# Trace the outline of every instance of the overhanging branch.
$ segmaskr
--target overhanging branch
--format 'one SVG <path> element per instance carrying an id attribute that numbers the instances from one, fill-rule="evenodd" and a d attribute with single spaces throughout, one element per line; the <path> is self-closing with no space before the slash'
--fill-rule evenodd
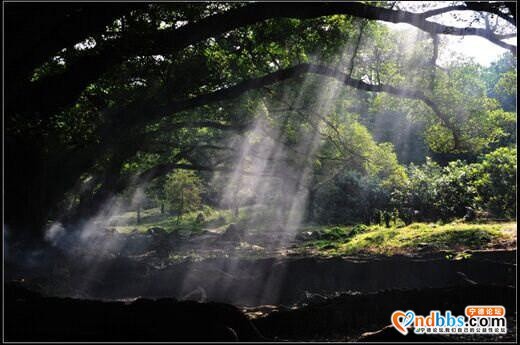
<path id="1" fill-rule="evenodd" d="M 247 80 L 230 87 L 196 97 L 190 99 L 172 102 L 158 109 L 148 120 L 169 114 L 190 109 L 210 103 L 235 98 L 249 91 L 257 89 L 298 76 L 308 73 L 318 74 L 337 79 L 346 85 L 361 90 L 373 92 L 385 92 L 400 97 L 417 100 L 424 102 L 452 133 L 454 138 L 455 148 L 459 147 L 460 143 L 458 131 L 451 123 L 448 117 L 444 115 L 434 101 L 425 95 L 422 91 L 380 84 L 376 85 L 367 83 L 363 81 L 351 78 L 345 73 L 335 69 L 326 66 L 305 63 L 274 72 L 259 78 Z"/>
<path id="2" fill-rule="evenodd" d="M 27 86 L 24 94 L 43 101 L 36 106 L 38 111 L 46 110 L 47 115 L 64 106 L 72 104 L 87 85 L 98 78 L 116 64 L 120 63 L 129 57 L 141 55 L 166 54 L 173 54 L 190 45 L 235 29 L 267 20 L 277 18 L 288 18 L 307 19 L 339 14 L 372 20 L 378 20 L 394 23 L 407 23 L 431 34 L 443 34 L 463 36 L 477 36 L 482 37 L 516 54 L 516 46 L 503 42 L 500 37 L 485 29 L 468 27 L 460 28 L 444 25 L 426 20 L 424 14 L 373 6 L 357 2 L 342 3 L 334 2 L 332 3 L 303 3 L 296 6 L 286 3 L 269 4 L 265 3 L 256 3 L 205 18 L 197 22 L 191 23 L 176 29 L 162 30 L 139 37 L 139 42 L 150 42 L 142 45 L 128 44 L 135 41 L 135 37 L 129 37 L 123 38 L 104 47 L 94 56 L 87 56 L 79 58 L 69 64 L 69 68 L 63 73 L 50 77 L 44 78 L 40 81 Z M 468 5 L 467 10 L 484 11 L 491 11 L 496 14 L 496 9 L 492 7 Z M 510 17 L 509 22 L 516 24 Z M 60 88 L 61 93 L 56 90 Z"/>

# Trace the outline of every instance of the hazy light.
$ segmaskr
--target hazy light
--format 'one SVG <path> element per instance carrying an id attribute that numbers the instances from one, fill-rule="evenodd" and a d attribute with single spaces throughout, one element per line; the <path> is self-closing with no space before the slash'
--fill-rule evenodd
<path id="1" fill-rule="evenodd" d="M 471 58 L 476 62 L 484 66 L 488 66 L 492 62 L 498 60 L 503 53 L 510 51 L 492 43 L 486 39 L 478 36 L 468 36 L 464 37 L 449 35 L 441 35 L 442 40 L 446 43 L 444 49 L 440 49 L 438 63 L 444 66 L 452 57 L 457 56 Z M 484 23 L 481 21 L 474 22 L 474 17 L 477 12 L 471 11 L 452 11 L 452 12 L 430 17 L 428 21 L 436 22 L 442 24 L 457 27 L 484 27 Z M 434 2 L 414 1 L 398 2 L 399 9 L 419 13 L 428 10 L 450 6 L 453 2 L 444 1 Z M 420 30 L 411 25 L 403 23 L 396 24 L 385 22 L 379 22 L 394 30 Z M 504 28 L 504 32 L 511 33 L 516 33 L 516 28 L 505 20 L 498 18 L 498 25 Z M 511 44 L 516 43 L 516 37 L 504 40 L 504 42 Z"/>

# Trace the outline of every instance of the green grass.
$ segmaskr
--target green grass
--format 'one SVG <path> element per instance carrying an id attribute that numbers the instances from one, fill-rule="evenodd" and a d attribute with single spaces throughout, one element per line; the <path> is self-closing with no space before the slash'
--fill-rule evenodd
<path id="1" fill-rule="evenodd" d="M 316 250 L 319 254 L 332 255 L 351 255 L 365 253 L 388 255 L 415 252 L 425 247 L 432 251 L 452 250 L 459 251 L 470 249 L 483 249 L 500 242 L 515 242 L 516 223 L 475 224 L 454 222 L 442 225 L 435 224 L 417 223 L 402 227 L 394 227 L 388 228 L 381 226 L 370 226 L 362 232 L 349 236 L 352 231 L 352 227 L 334 227 L 334 233 L 339 233 L 342 228 L 345 235 L 335 238 L 329 238 L 310 241 L 305 244 L 305 249 Z"/>
<path id="2" fill-rule="evenodd" d="M 168 232 L 178 231 L 183 232 L 198 232 L 204 229 L 210 229 L 216 231 L 222 231 L 231 223 L 237 223 L 245 221 L 251 215 L 251 208 L 245 207 L 240 209 L 237 217 L 234 217 L 231 210 L 218 210 L 208 207 L 204 207 L 203 209 L 187 213 L 182 216 L 180 220 L 175 216 L 167 213 L 161 214 L 159 208 L 146 209 L 141 211 L 141 222 L 137 225 L 137 211 L 132 211 L 126 212 L 112 219 L 108 225 L 120 233 L 139 232 L 145 232 L 154 227 L 159 227 Z M 204 216 L 204 221 L 200 223 L 196 222 L 197 217 L 201 212 Z"/>
<path id="3" fill-rule="evenodd" d="M 516 223 L 469 223 L 453 222 L 448 224 L 416 223 L 406 226 L 402 224 L 388 228 L 376 225 L 370 226 L 359 225 L 353 226 L 332 226 L 306 225 L 301 228 L 301 232 L 310 232 L 319 234 L 318 239 L 304 241 L 296 244 L 291 250 L 295 253 L 300 253 L 304 255 L 320 255 L 329 256 L 367 254 L 389 255 L 415 253 L 422 250 L 431 251 L 447 251 L 462 252 L 469 249 L 485 249 L 500 244 L 510 246 L 514 246 L 516 242 Z M 114 228 L 121 233 L 127 233 L 135 231 L 145 232 L 154 227 L 159 227 L 169 232 L 178 232 L 184 235 L 198 233 L 204 230 L 210 230 L 216 232 L 223 232 L 230 223 L 237 223 L 248 222 L 247 231 L 254 233 L 263 231 L 262 224 L 255 224 L 254 219 L 269 219 L 269 212 L 263 207 L 245 207 L 240 209 L 237 217 L 233 217 L 231 210 L 216 210 L 205 206 L 203 210 L 186 213 L 179 222 L 176 216 L 161 214 L 158 208 L 143 210 L 141 214 L 141 223 L 136 225 L 136 212 L 127 212 L 111 220 L 108 226 Z M 203 213 L 204 221 L 200 223 L 195 222 L 199 213 Z"/>

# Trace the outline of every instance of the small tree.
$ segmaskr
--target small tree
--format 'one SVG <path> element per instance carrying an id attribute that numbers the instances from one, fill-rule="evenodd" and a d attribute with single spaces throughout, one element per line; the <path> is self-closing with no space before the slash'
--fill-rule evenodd
<path id="1" fill-rule="evenodd" d="M 166 182 L 166 178 L 167 177 L 163 176 L 156 179 L 150 183 L 146 191 L 148 197 L 155 202 L 156 206 L 160 208 L 161 215 L 163 215 L 165 211 L 165 203 L 167 203 L 166 189 L 165 186 Z"/>
<path id="2" fill-rule="evenodd" d="M 165 193 L 169 205 L 170 211 L 175 211 L 177 215 L 177 221 L 180 221 L 184 213 L 198 209 L 200 206 L 201 202 L 202 182 L 195 172 L 186 170 L 176 170 L 176 171 L 168 175 L 165 185 Z"/>

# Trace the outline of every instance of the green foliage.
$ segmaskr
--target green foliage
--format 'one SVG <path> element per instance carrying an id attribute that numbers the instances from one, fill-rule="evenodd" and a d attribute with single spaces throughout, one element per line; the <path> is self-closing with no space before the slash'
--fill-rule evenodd
<path id="1" fill-rule="evenodd" d="M 179 169 L 169 174 L 165 184 L 165 193 L 171 211 L 175 211 L 180 219 L 184 213 L 196 210 L 201 206 L 201 200 L 202 184 L 200 179 L 194 171 L 191 171 Z"/>
<path id="2" fill-rule="evenodd" d="M 474 182 L 478 195 L 477 202 L 483 209 L 488 211 L 496 217 L 514 218 L 516 215 L 516 187 L 517 161 L 516 148 L 512 148 L 502 147 L 484 156 L 481 164 L 477 165 L 478 177 Z"/>
<path id="3" fill-rule="evenodd" d="M 105 33 L 87 39 L 84 48 L 66 48 L 34 70 L 33 82 L 62 73 L 77 59 L 102 52 L 122 39 L 140 44 L 143 56 L 128 56 L 89 84 L 74 104 L 50 116 L 42 127 L 39 114 L 30 120 L 22 112 L 9 117 L 9 135 L 24 139 L 15 143 L 37 141 L 36 150 L 27 152 L 40 158 L 34 164 L 49 183 L 49 191 L 58 195 L 48 200 L 42 199 L 40 206 L 53 203 L 71 189 L 81 176 L 92 176 L 90 196 L 128 181 L 134 176 L 162 164 L 186 163 L 193 166 L 230 167 L 237 151 L 228 138 L 243 135 L 245 129 L 259 117 L 258 104 L 265 104 L 268 123 L 278 131 L 279 144 L 294 149 L 317 130 L 321 141 L 318 154 L 314 157 L 292 153 L 285 158 L 296 168 L 311 162 L 314 174 L 310 186 L 310 219 L 327 224 L 379 223 L 379 211 L 391 212 L 397 207 L 401 218 L 409 220 L 416 209 L 420 219 L 436 220 L 463 217 L 470 209 L 488 212 L 496 217 L 513 218 L 515 214 L 516 149 L 508 148 L 516 144 L 516 58 L 508 53 L 487 68 L 467 59 L 451 59 L 440 68 L 433 66 L 431 60 L 431 36 L 422 32 L 397 32 L 375 21 L 359 20 L 343 15 L 324 16 L 313 19 L 276 18 L 240 27 L 188 46 L 174 54 L 146 55 L 155 31 L 167 30 L 181 23 L 194 23 L 205 17 L 244 5 L 240 3 L 207 3 L 182 5 L 157 3 L 127 14 L 124 19 L 113 22 Z M 328 77 L 309 74 L 281 82 L 228 99 L 181 111 L 156 111 L 168 103 L 185 104 L 184 100 L 211 93 L 304 62 L 310 62 L 330 66 L 373 85 L 383 85 L 417 91 L 435 103 L 443 118 L 424 102 L 400 96 L 354 89 Z M 179 170 L 152 182 L 147 195 L 158 204 L 165 203 L 179 215 L 199 209 L 203 202 L 216 204 L 221 190 L 210 182 L 211 176 L 184 170 Z M 422 165 L 402 166 L 408 162 L 423 163 L 428 153 L 468 154 L 473 164 L 455 160 L 442 166 L 429 159 Z M 74 192 L 68 192 L 74 200 L 89 199 Z M 35 173 L 33 184 L 38 186 L 43 178 Z M 10 156 L 27 155 L 23 149 Z M 460 141 L 455 148 L 455 133 Z"/>
<path id="4" fill-rule="evenodd" d="M 486 85 L 488 97 L 494 98 L 500 101 L 501 107 L 506 111 L 516 111 L 516 81 L 517 77 L 516 64 L 516 58 L 510 53 L 505 53 L 500 59 L 490 64 L 490 66 L 482 70 L 481 77 L 484 81 Z"/>
<path id="5" fill-rule="evenodd" d="M 315 191 L 311 210 L 313 218 L 320 223 L 333 224 L 349 224 L 362 222 L 367 224 L 378 221 L 379 214 L 378 210 L 388 208 L 391 190 L 408 181 L 405 169 L 398 161 L 392 145 L 388 143 L 376 143 L 367 128 L 355 120 L 344 119 L 341 123 L 335 122 L 329 125 L 324 131 L 326 139 L 321 149 L 321 157 L 316 168 L 316 173 L 320 178 L 313 187 Z"/>
<path id="6" fill-rule="evenodd" d="M 163 214 L 165 211 L 165 207 L 168 202 L 165 185 L 166 181 L 166 176 L 161 176 L 161 177 L 154 179 L 147 187 L 145 192 L 148 198 L 154 202 L 160 209 Z"/>
<path id="7" fill-rule="evenodd" d="M 515 112 L 507 112 L 502 109 L 497 109 L 489 112 L 489 120 L 492 124 L 496 139 L 494 140 L 493 145 L 490 145 L 490 148 L 495 148 L 507 146 L 516 144 L 516 127 L 517 121 Z"/>
<path id="8" fill-rule="evenodd" d="M 434 98 L 440 110 L 446 118 L 442 120 L 435 118 L 426 133 L 426 140 L 433 151 L 438 152 L 467 152 L 478 153 L 487 148 L 498 140 L 502 132 L 496 125 L 492 117 L 492 112 L 500 108 L 499 102 L 487 96 L 485 83 L 481 76 L 481 66 L 470 61 L 459 61 L 455 60 L 450 65 L 447 73 L 438 73 L 434 93 Z M 455 134 L 458 138 L 458 143 L 455 142 Z"/>
<path id="9" fill-rule="evenodd" d="M 408 170 L 409 180 L 404 186 L 393 191 L 393 203 L 406 215 L 416 211 L 415 219 L 436 220 L 440 219 L 446 220 L 470 215 L 477 211 L 487 212 L 492 216 L 500 218 L 514 218 L 515 214 L 516 190 L 516 149 L 503 147 L 483 156 L 481 162 L 470 164 L 458 160 L 450 162 L 447 166 L 441 167 L 430 159 L 424 164 L 420 166 L 411 165 Z"/>
<path id="10" fill-rule="evenodd" d="M 352 236 L 360 234 L 368 231 L 369 229 L 369 227 L 363 224 L 357 224 L 351 228 L 350 235 Z"/>
<path id="11" fill-rule="evenodd" d="M 321 239 L 330 240 L 339 240 L 345 238 L 347 234 L 342 227 L 334 227 L 324 231 L 320 236 Z"/>
<path id="12" fill-rule="evenodd" d="M 379 181 L 375 179 L 354 171 L 345 171 L 341 174 L 335 176 L 333 180 L 327 183 L 317 191 L 313 203 L 313 214 L 316 222 L 328 224 L 351 224 L 360 222 L 367 223 L 378 221 L 378 216 L 377 210 L 382 209 L 389 204 L 390 196 L 389 190 L 382 187 Z"/>
<path id="13" fill-rule="evenodd" d="M 430 159 L 429 158 L 422 166 L 411 165 L 408 170 L 409 181 L 401 188 L 394 190 L 393 195 L 393 203 L 402 210 L 402 214 L 406 216 L 413 212 L 421 219 L 433 220 L 442 219 L 449 219 L 455 217 L 463 217 L 467 212 L 467 208 L 473 206 L 473 201 L 475 197 L 475 190 L 472 184 L 475 172 L 473 168 L 459 161 L 451 162 L 445 167 L 441 167 Z"/>
<path id="14" fill-rule="evenodd" d="M 162 213 L 159 207 L 148 208 L 141 211 L 141 223 L 136 224 L 135 220 L 137 215 L 135 211 L 129 211 L 116 216 L 111 219 L 112 223 L 107 225 L 115 228 L 119 233 L 146 232 L 152 228 L 161 228 L 168 232 L 182 232 L 188 234 L 193 232 L 197 233 L 208 228 L 225 230 L 226 226 L 233 222 L 231 211 L 214 209 L 204 205 L 195 211 L 186 211 L 180 220 L 177 216 L 167 213 Z M 203 220 L 198 215 L 203 214 Z"/>
<path id="15" fill-rule="evenodd" d="M 517 82 L 517 74 L 516 70 L 510 70 L 504 73 L 503 73 L 495 86 L 493 91 L 498 95 L 508 96 L 512 96 L 516 95 L 517 89 L 516 80 Z"/>

